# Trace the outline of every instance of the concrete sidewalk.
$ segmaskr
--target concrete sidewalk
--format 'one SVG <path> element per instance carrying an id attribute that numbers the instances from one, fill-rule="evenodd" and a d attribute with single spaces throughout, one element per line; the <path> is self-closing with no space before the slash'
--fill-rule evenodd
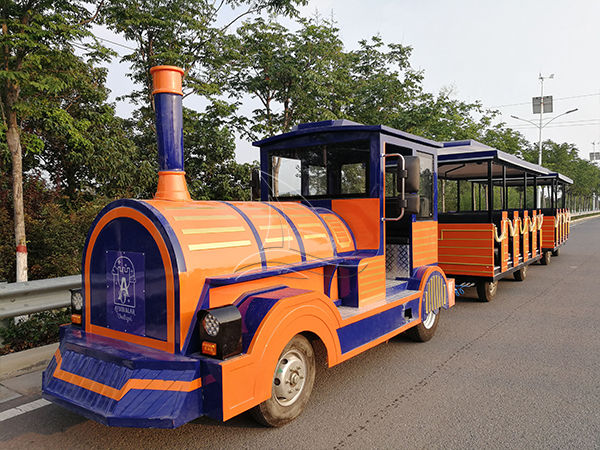
<path id="1" fill-rule="evenodd" d="M 0 356 L 0 404 L 19 397 L 37 393 L 41 391 L 42 372 L 46 367 L 58 347 L 58 342 L 47 346 L 31 349 L 11 354 Z"/>

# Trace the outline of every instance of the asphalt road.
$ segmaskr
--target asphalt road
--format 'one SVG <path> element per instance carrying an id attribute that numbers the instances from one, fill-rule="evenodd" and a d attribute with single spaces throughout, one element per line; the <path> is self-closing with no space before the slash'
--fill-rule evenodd
<path id="1" fill-rule="evenodd" d="M 398 337 L 332 369 L 324 369 L 318 374 L 313 394 L 305 412 L 295 421 L 281 429 L 267 429 L 256 424 L 247 413 L 224 423 L 202 418 L 174 430 L 120 429 L 107 428 L 52 404 L 0 421 L 0 449 L 224 449 L 463 449 L 600 449 L 600 217 L 580 222 L 573 227 L 570 239 L 549 266 L 531 265 L 524 283 L 509 279 L 501 281 L 496 299 L 488 304 L 477 302 L 474 291 L 458 299 L 455 307 L 443 314 L 435 337 L 429 343 L 419 344 Z M 18 398 L 0 403 L 0 413 L 40 399 L 40 392 L 31 392 Z"/>

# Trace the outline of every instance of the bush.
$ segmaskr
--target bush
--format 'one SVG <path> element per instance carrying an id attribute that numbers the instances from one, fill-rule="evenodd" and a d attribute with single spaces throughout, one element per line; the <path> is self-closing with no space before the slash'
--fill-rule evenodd
<path id="1" fill-rule="evenodd" d="M 4 347 L 0 349 L 0 355 L 16 352 L 53 343 L 59 341 L 59 327 L 63 324 L 70 323 L 70 308 L 63 308 L 58 310 L 46 311 L 30 315 L 26 320 L 19 320 L 11 319 L 6 328 L 0 328 L 0 337 L 3 341 Z"/>

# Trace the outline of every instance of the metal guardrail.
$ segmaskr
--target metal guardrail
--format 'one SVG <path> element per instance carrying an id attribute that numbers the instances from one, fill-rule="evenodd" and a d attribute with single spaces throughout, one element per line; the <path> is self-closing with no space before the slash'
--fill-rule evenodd
<path id="1" fill-rule="evenodd" d="M 70 306 L 70 294 L 69 289 L 81 287 L 81 274 L 72 276 L 16 283 L 0 284 L 0 320 L 31 314 L 38 312 Z"/>
<path id="2" fill-rule="evenodd" d="M 572 217 L 576 217 L 592 215 L 598 215 L 600 214 L 600 210 L 592 210 L 590 211 L 583 211 L 572 213 L 570 213 L 571 218 Z"/>

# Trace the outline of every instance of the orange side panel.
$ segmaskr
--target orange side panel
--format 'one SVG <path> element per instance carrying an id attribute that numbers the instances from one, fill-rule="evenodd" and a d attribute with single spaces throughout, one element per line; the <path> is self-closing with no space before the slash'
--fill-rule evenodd
<path id="1" fill-rule="evenodd" d="M 439 265 L 446 273 L 458 275 L 492 276 L 494 271 L 494 233 L 492 224 L 439 224 L 439 238 L 438 245 Z"/>
<path id="2" fill-rule="evenodd" d="M 332 200 L 332 208 L 348 225 L 354 234 L 356 241 L 357 249 L 379 249 L 380 245 L 382 224 L 381 220 L 380 201 L 378 198 L 369 198 L 365 199 L 342 199 Z"/>
<path id="3" fill-rule="evenodd" d="M 386 273 L 385 260 L 384 255 L 371 258 L 366 258 L 361 261 L 358 267 L 359 306 L 360 307 L 376 302 L 385 298 L 386 294 L 385 273 Z"/>
<path id="4" fill-rule="evenodd" d="M 439 267 L 443 269 L 445 273 L 450 274 L 454 276 L 459 275 L 486 276 L 493 276 L 494 272 L 494 267 L 491 265 L 468 265 L 462 264 L 458 265 L 454 264 L 439 264 Z"/>
<path id="5" fill-rule="evenodd" d="M 425 265 L 437 263 L 438 251 L 438 223 L 433 221 L 426 221 L 424 222 L 414 222 L 412 225 L 412 238 L 413 242 L 412 249 L 413 267 L 417 267 Z"/>
<path id="6" fill-rule="evenodd" d="M 444 257 L 459 256 L 482 257 L 491 258 L 494 254 L 493 248 L 491 246 L 485 247 L 470 247 L 466 245 L 462 247 L 453 243 L 452 247 L 443 246 L 439 245 L 438 251 L 440 260 Z M 468 255 L 466 254 L 465 249 L 468 249 Z"/>
<path id="7" fill-rule="evenodd" d="M 537 211 L 533 211 L 532 214 L 532 222 L 534 219 L 535 223 L 535 227 L 531 232 L 531 252 L 532 256 L 536 256 L 538 253 L 539 248 L 538 243 L 538 229 L 537 231 L 538 224 L 537 220 L 539 219 L 539 214 L 538 216 Z"/>
<path id="8" fill-rule="evenodd" d="M 440 255 L 440 264 L 456 264 L 484 266 L 488 267 L 493 267 L 493 255 L 478 256 L 467 254 L 453 254 L 449 255 Z"/>
<path id="9" fill-rule="evenodd" d="M 513 226 L 515 229 L 515 235 L 513 238 L 513 246 L 512 250 L 513 262 L 513 267 L 515 267 L 519 264 L 520 248 L 520 243 L 521 235 L 520 230 L 519 215 L 518 211 L 513 211 Z"/>
<path id="10" fill-rule="evenodd" d="M 457 248 L 464 249 L 462 248 L 477 249 L 485 249 L 490 251 L 493 253 L 494 244 L 493 237 L 493 231 L 488 231 L 488 237 L 485 239 L 468 239 L 469 234 L 466 229 L 464 234 L 463 232 L 462 235 L 463 239 L 440 239 L 438 243 L 438 249 L 443 248 Z M 447 236 L 447 233 L 444 233 L 444 236 Z"/>
<path id="11" fill-rule="evenodd" d="M 555 248 L 555 228 L 556 218 L 553 216 L 544 216 L 541 233 L 541 242 L 542 240 L 541 247 L 544 248 Z"/>
<path id="12" fill-rule="evenodd" d="M 508 263 L 509 253 L 508 244 L 509 240 L 508 235 L 509 237 L 508 215 L 508 211 L 502 211 L 502 223 L 501 230 L 498 235 L 503 235 L 507 237 L 502 241 L 500 245 L 501 267 L 501 272 L 508 270 Z"/>
<path id="13" fill-rule="evenodd" d="M 523 224 L 522 224 L 525 229 L 523 235 L 522 234 L 523 240 L 523 260 L 524 262 L 528 261 L 529 257 L 529 248 L 530 234 L 529 227 L 530 229 L 530 224 L 528 216 L 528 211 L 525 210 L 523 213 L 524 214 L 523 219 Z"/>

